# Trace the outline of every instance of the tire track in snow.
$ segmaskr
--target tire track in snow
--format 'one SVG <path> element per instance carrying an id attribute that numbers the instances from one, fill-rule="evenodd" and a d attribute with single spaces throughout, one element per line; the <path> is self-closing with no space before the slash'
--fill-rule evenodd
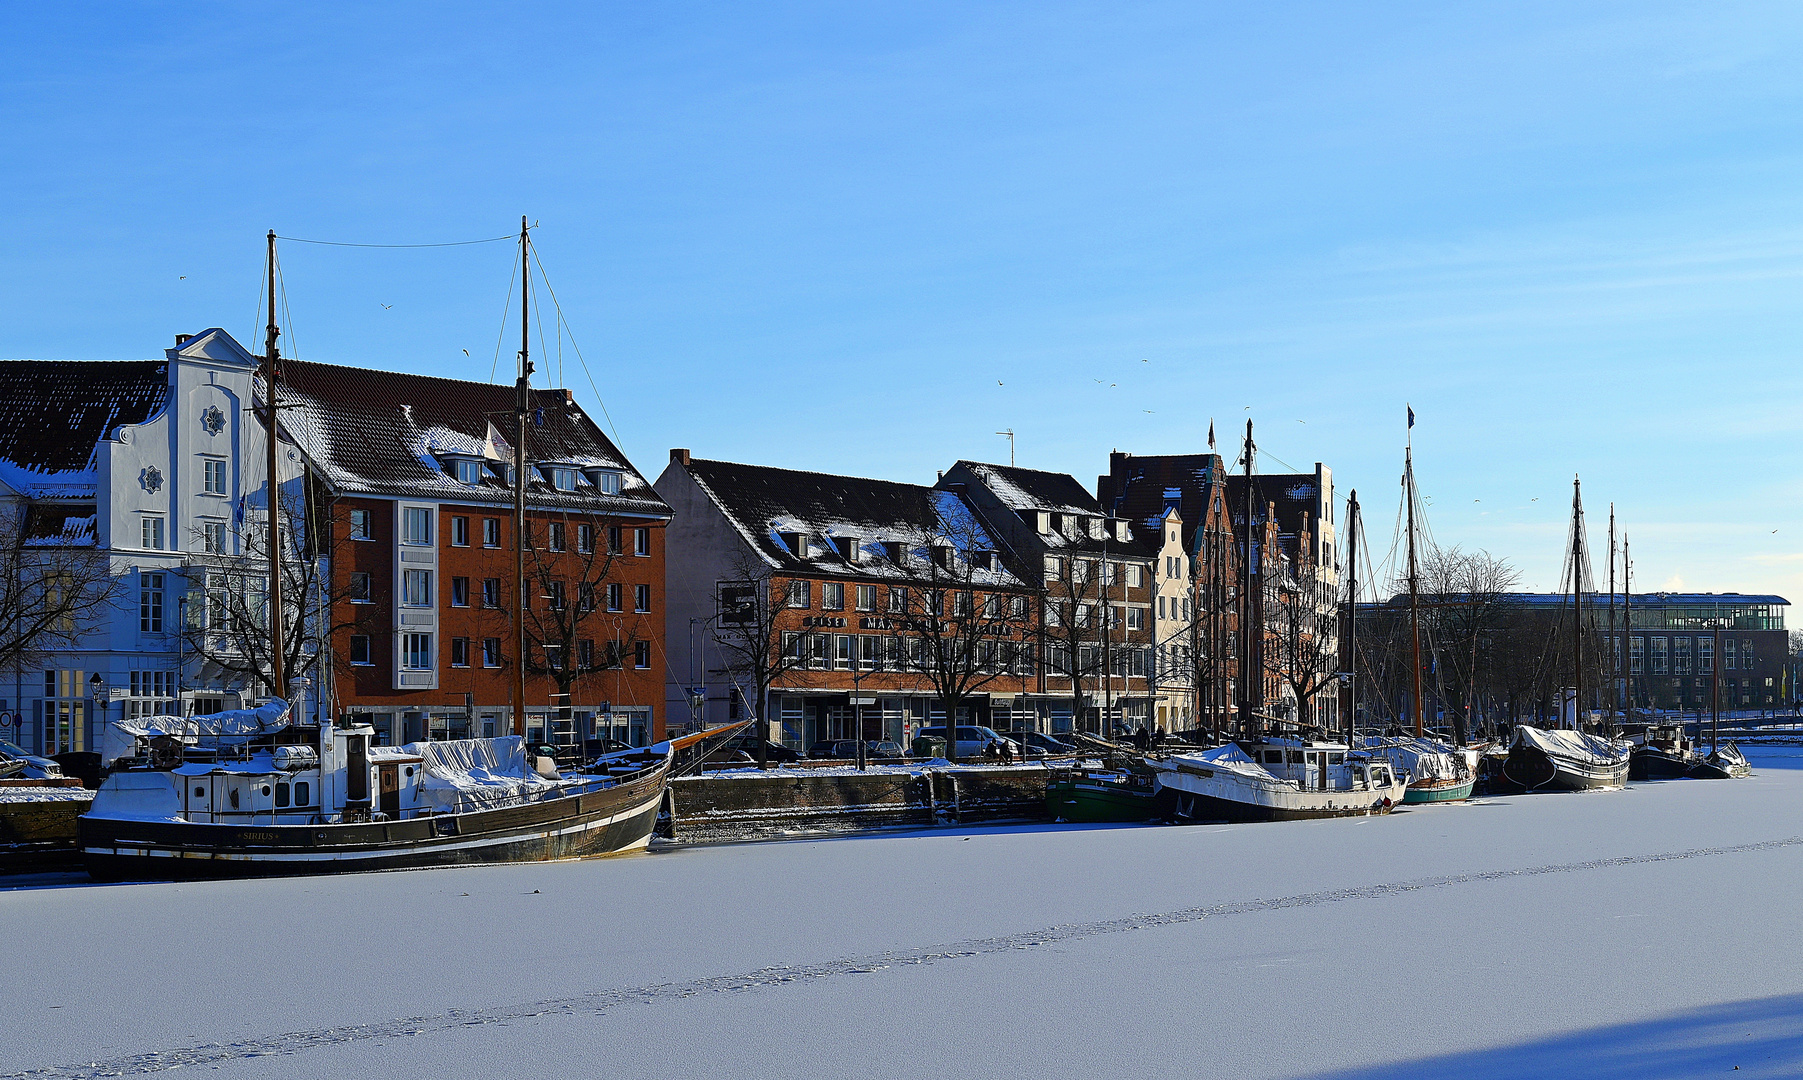
<path id="1" fill-rule="evenodd" d="M 743 973 L 631 988 L 610 988 L 557 999 L 479 1009 L 456 1009 L 375 1023 L 336 1026 L 227 1043 L 210 1043 L 141 1053 L 99 1062 L 71 1063 L 5 1074 L 0 1080 L 95 1080 L 103 1077 L 134 1076 L 266 1056 L 287 1056 L 313 1049 L 377 1039 L 401 1039 L 463 1028 L 505 1024 L 517 1021 L 603 1013 L 626 1005 L 659 1003 L 707 994 L 767 989 L 804 981 L 870 973 L 888 968 L 917 966 L 1051 945 L 1074 940 L 1248 914 L 1321 906 L 1344 901 L 1401 896 L 1460 885 L 1803 847 L 1803 836 L 1779 840 L 1505 870 L 1495 870 L 1317 891 L 1285 897 L 1239 901 L 1094 922 L 1063 925 L 921 949 L 900 949 L 809 964 L 770 966 Z"/>

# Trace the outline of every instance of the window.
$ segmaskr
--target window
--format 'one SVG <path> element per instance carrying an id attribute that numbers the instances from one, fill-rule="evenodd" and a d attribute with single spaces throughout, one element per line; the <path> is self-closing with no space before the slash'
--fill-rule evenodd
<path id="1" fill-rule="evenodd" d="M 586 612 L 595 610 L 597 605 L 595 584 L 591 582 L 580 582 L 578 588 L 578 600 L 579 610 Z"/>
<path id="2" fill-rule="evenodd" d="M 142 547 L 153 550 L 161 550 L 165 548 L 164 531 L 164 517 L 152 515 L 143 517 L 141 524 L 142 540 Z"/>
<path id="3" fill-rule="evenodd" d="M 204 551 L 209 554 L 227 554 L 226 525 L 221 521 L 207 521 L 202 524 Z"/>
<path id="4" fill-rule="evenodd" d="M 650 534 L 651 530 L 647 527 L 634 528 L 634 555 L 639 556 L 649 556 L 651 552 Z"/>
<path id="5" fill-rule="evenodd" d="M 373 664 L 371 649 L 371 638 L 367 635 L 351 635 L 349 639 L 349 662 L 354 665 L 364 666 Z"/>
<path id="6" fill-rule="evenodd" d="M 1644 658 L 1644 645 L 1645 637 L 1636 635 L 1630 639 L 1630 671 L 1634 674 L 1639 674 L 1643 672 Z"/>
<path id="7" fill-rule="evenodd" d="M 609 526 L 608 531 L 608 550 L 610 554 L 623 554 L 623 529 L 619 526 Z"/>
<path id="8" fill-rule="evenodd" d="M 470 543 L 469 519 L 465 516 L 455 516 L 451 519 L 452 527 L 452 537 L 451 542 L 453 546 L 468 547 Z"/>
<path id="9" fill-rule="evenodd" d="M 1128 607 L 1127 612 L 1127 629 L 1132 630 L 1140 630 L 1145 628 L 1146 609 L 1142 607 Z"/>
<path id="10" fill-rule="evenodd" d="M 1044 576 L 1047 581 L 1055 581 L 1059 579 L 1061 572 L 1061 559 L 1056 556 L 1049 555 L 1044 557 Z"/>
<path id="11" fill-rule="evenodd" d="M 431 571 L 410 569 L 403 571 L 403 594 L 402 603 L 411 606 L 432 606 L 431 587 Z"/>
<path id="12" fill-rule="evenodd" d="M 1714 643 L 1711 638 L 1704 637 L 1697 639 L 1697 671 L 1701 674 L 1711 674 L 1713 670 L 1713 647 Z"/>
<path id="13" fill-rule="evenodd" d="M 349 598 L 352 603 L 372 603 L 373 597 L 372 576 L 366 572 L 353 572 L 348 575 Z"/>
<path id="14" fill-rule="evenodd" d="M 844 610 L 844 584 L 837 582 L 824 582 L 822 586 L 821 594 L 822 598 L 821 603 L 823 610 Z"/>
<path id="15" fill-rule="evenodd" d="M 576 491 L 577 483 L 577 472 L 574 468 L 555 467 L 550 470 L 553 485 L 558 491 L 571 492 Z"/>
<path id="16" fill-rule="evenodd" d="M 856 610 L 863 612 L 871 612 L 875 610 L 876 602 L 876 587 L 872 585 L 857 585 L 856 590 Z"/>
<path id="17" fill-rule="evenodd" d="M 486 608 L 499 608 L 501 604 L 501 578 L 484 578 L 482 589 L 482 606 Z"/>
<path id="18" fill-rule="evenodd" d="M 616 582 L 607 584 L 607 611 L 617 612 L 623 610 L 623 586 Z"/>
<path id="19" fill-rule="evenodd" d="M 204 477 L 204 492 L 208 494 L 226 495 L 226 461 L 219 459 L 205 459 L 203 463 Z"/>
<path id="20" fill-rule="evenodd" d="M 142 573 L 140 577 L 140 629 L 141 633 L 160 634 L 164 632 L 165 575 L 161 573 Z"/>
<path id="21" fill-rule="evenodd" d="M 905 612 L 907 607 L 907 588 L 891 586 L 888 590 L 888 611 L 893 612 Z"/>
<path id="22" fill-rule="evenodd" d="M 1732 671 L 1737 670 L 1737 648 L 1735 639 L 1727 638 L 1722 641 L 1723 651 L 1724 670 Z"/>
<path id="23" fill-rule="evenodd" d="M 553 581 L 548 583 L 547 594 L 546 598 L 548 609 L 552 611 L 560 611 L 565 608 L 567 601 L 567 594 L 566 583 L 562 581 Z"/>
<path id="24" fill-rule="evenodd" d="M 873 635 L 861 635 L 859 639 L 860 667 L 865 670 L 876 670 L 882 667 L 882 650 L 884 638 Z"/>
<path id="25" fill-rule="evenodd" d="M 1110 561 L 1102 561 L 1101 566 L 1101 584 L 1105 587 L 1112 586 L 1116 584 L 1120 575 L 1121 564 Z"/>
<path id="26" fill-rule="evenodd" d="M 788 598 L 787 602 L 789 607 L 803 609 L 811 607 L 811 583 L 803 580 L 791 580 L 788 584 L 787 594 Z"/>
<path id="27" fill-rule="evenodd" d="M 450 662 L 452 667 L 469 667 L 469 638 L 452 638 L 451 643 L 451 655 Z"/>
<path id="28" fill-rule="evenodd" d="M 850 635 L 834 635 L 834 665 L 837 670 L 848 670 L 852 668 L 855 657 L 855 639 Z"/>
<path id="29" fill-rule="evenodd" d="M 1668 674 L 1668 638 L 1661 636 L 1652 638 L 1652 674 Z M 1729 665 L 1732 669 L 1732 658 Z"/>
<path id="30" fill-rule="evenodd" d="M 350 524 L 350 538 L 354 540 L 372 540 L 372 516 L 371 511 L 364 509 L 352 509 L 349 514 Z"/>
<path id="31" fill-rule="evenodd" d="M 634 659 L 635 667 L 641 669 L 648 669 L 651 665 L 651 650 L 649 641 L 639 641 L 634 643 Z"/>
<path id="32" fill-rule="evenodd" d="M 643 613 L 651 611 L 651 587 L 647 584 L 637 584 L 635 588 L 635 600 L 634 611 Z"/>
<path id="33" fill-rule="evenodd" d="M 403 639 L 402 667 L 412 670 L 431 670 L 433 666 L 431 647 L 432 635 L 423 633 L 407 633 L 402 635 Z"/>
<path id="34" fill-rule="evenodd" d="M 548 546 L 550 551 L 559 552 L 566 550 L 566 528 L 563 522 L 553 521 L 548 524 Z"/>
<path id="35" fill-rule="evenodd" d="M 432 542 L 431 529 L 431 510 L 421 507 L 405 507 L 402 512 L 403 518 L 402 524 L 403 530 L 402 543 L 412 545 L 428 545 Z"/>
<path id="36" fill-rule="evenodd" d="M 453 577 L 451 587 L 451 606 L 456 607 L 469 607 L 469 577 Z"/>
<path id="37" fill-rule="evenodd" d="M 1027 603 L 1025 596 L 1016 596 L 1011 598 L 1009 605 L 1010 615 L 1016 619 L 1022 619 L 1026 617 Z"/>
<path id="38" fill-rule="evenodd" d="M 586 554 L 594 552 L 595 529 L 592 524 L 583 523 L 578 525 L 577 532 L 577 551 Z"/>
<path id="39" fill-rule="evenodd" d="M 957 591 L 952 594 L 952 616 L 957 617 L 968 617 L 972 610 L 972 594 L 967 591 Z"/>
<path id="40" fill-rule="evenodd" d="M 481 484 L 483 477 L 483 466 L 481 462 L 472 460 L 457 460 L 455 464 L 455 474 L 458 481 L 467 485 L 475 486 Z"/>
<path id="41" fill-rule="evenodd" d="M 1159 595 L 1156 602 L 1157 619 L 1162 620 L 1166 619 L 1166 597 Z M 1173 607 L 1175 606 L 1173 597 Z"/>
<path id="42" fill-rule="evenodd" d="M 485 547 L 496 548 L 500 546 L 500 518 L 483 518 L 483 543 Z"/>
<path id="43" fill-rule="evenodd" d="M 1692 639 L 1685 637 L 1674 638 L 1674 673 L 1680 675 L 1691 675 L 1691 653 Z"/>
<path id="44" fill-rule="evenodd" d="M 501 649 L 501 642 L 499 638 L 490 637 L 483 639 L 483 666 L 493 668 L 502 666 Z"/>
<path id="45" fill-rule="evenodd" d="M 616 495 L 620 494 L 622 490 L 622 475 L 619 471 L 607 470 L 601 470 L 598 474 L 599 489 L 603 494 Z"/>
<path id="46" fill-rule="evenodd" d="M 1142 577 L 1143 569 L 1140 564 L 1128 564 L 1126 568 L 1126 582 L 1128 587 L 1133 588 L 1141 587 L 1143 579 Z"/>

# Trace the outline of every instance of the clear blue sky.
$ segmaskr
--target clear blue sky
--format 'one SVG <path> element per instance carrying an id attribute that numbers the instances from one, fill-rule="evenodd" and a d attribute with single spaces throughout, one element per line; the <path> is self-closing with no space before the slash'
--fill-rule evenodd
<path id="1" fill-rule="evenodd" d="M 1012 426 L 1021 464 L 1095 478 L 1112 447 L 1142 453 L 1199 451 L 1211 417 L 1229 439 L 1253 416 L 1263 448 L 1301 470 L 1323 460 L 1366 504 L 1371 542 L 1389 544 L 1408 401 L 1415 405 L 1417 468 L 1436 537 L 1509 557 L 1535 588 L 1555 588 L 1573 473 L 1582 474 L 1595 545 L 1612 499 L 1634 544 L 1639 586 L 1803 593 L 1798 340 L 1803 323 L 1803 6 L 1792 3 L 1160 5 L 425 5 L 9 5 L 0 17 L 0 357 L 124 359 L 158 355 L 174 334 L 220 324 L 254 347 L 262 233 L 384 244 L 459 240 L 509 233 L 523 212 L 625 450 L 652 476 L 675 445 L 704 456 L 927 482 L 958 457 L 1005 461 Z M 494 367 L 513 253 L 506 244 L 397 253 L 284 245 L 292 353 L 306 359 L 486 379 Z M 597 396 L 567 345 L 562 379 L 592 407 Z"/>

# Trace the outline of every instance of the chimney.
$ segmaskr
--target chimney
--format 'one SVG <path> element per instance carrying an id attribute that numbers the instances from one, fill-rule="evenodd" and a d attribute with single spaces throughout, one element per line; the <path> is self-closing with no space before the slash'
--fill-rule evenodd
<path id="1" fill-rule="evenodd" d="M 176 348 L 182 347 L 187 341 L 191 339 L 193 335 L 184 333 L 177 333 L 174 339 Z"/>
<path id="2" fill-rule="evenodd" d="M 690 450 L 683 448 L 674 448 L 670 450 L 670 459 L 672 463 L 689 466 L 691 457 Z"/>

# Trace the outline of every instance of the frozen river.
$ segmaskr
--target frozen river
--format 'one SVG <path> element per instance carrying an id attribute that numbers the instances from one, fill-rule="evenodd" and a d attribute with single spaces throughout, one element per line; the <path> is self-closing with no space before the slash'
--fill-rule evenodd
<path id="1" fill-rule="evenodd" d="M 1582 1077 L 1797 1076 L 1803 1073 L 1803 933 L 1794 912 L 1803 887 L 1803 747 L 1755 751 L 1752 780 L 1636 785 L 1624 792 L 1498 798 L 1412 809 L 1389 818 L 1231 826 L 1002 828 L 694 848 L 602 861 L 230 883 L 38 887 L 0 892 L 0 1076 L 100 1077 L 199 1067 L 215 1077 L 682 1076 L 749 1077 Z"/>

